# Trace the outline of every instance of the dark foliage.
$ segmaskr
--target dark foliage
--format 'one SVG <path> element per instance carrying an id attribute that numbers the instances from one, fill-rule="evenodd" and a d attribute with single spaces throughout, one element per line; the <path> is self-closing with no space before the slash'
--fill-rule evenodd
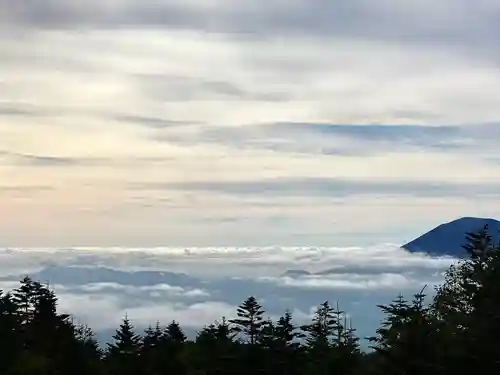
<path id="1" fill-rule="evenodd" d="M 137 333 L 131 321 L 125 317 L 110 342 L 102 351 L 89 327 L 75 324 L 69 315 L 57 313 L 57 297 L 49 288 L 29 278 L 24 278 L 18 288 L 8 293 L 0 292 L 0 373 L 8 375 L 128 375 L 202 375 L 247 374 L 292 375 L 359 375 L 366 374 L 421 375 L 448 374 L 460 371 L 470 371 L 478 375 L 496 373 L 500 366 L 500 247 L 492 241 L 485 227 L 479 232 L 466 234 L 468 258 L 454 265 L 447 271 L 444 283 L 438 287 L 430 303 L 426 303 L 425 287 L 408 300 L 401 294 L 389 304 L 378 306 L 386 316 L 374 336 L 369 338 L 373 350 L 368 353 L 360 352 L 357 337 L 345 312 L 325 301 L 319 305 L 310 323 L 299 327 L 294 324 L 291 312 L 287 311 L 275 321 L 264 317 L 265 311 L 255 297 L 249 297 L 237 308 L 236 318 L 229 320 L 223 318 L 201 329 L 193 342 L 187 338 L 178 322 L 173 321 L 165 327 L 158 323 L 141 334 Z"/>

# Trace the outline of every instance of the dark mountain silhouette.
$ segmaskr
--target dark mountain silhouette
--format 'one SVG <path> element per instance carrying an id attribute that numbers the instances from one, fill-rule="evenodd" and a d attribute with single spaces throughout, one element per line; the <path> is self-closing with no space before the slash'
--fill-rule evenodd
<path id="1" fill-rule="evenodd" d="M 466 244 L 465 234 L 471 232 L 475 232 L 481 229 L 487 224 L 489 233 L 493 238 L 494 242 L 498 242 L 500 230 L 500 221 L 490 218 L 463 217 L 447 223 L 442 224 L 412 241 L 401 247 L 412 253 L 425 253 L 434 256 L 449 256 L 461 258 L 467 255 L 462 246 Z"/>

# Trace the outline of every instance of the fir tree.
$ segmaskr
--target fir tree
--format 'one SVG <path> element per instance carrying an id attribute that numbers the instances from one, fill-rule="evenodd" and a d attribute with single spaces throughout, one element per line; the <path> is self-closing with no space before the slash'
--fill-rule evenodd
<path id="1" fill-rule="evenodd" d="M 298 344 L 296 340 L 302 338 L 303 338 L 303 334 L 298 331 L 298 327 L 293 323 L 293 318 L 292 313 L 288 310 L 286 310 L 283 316 L 280 317 L 277 322 L 275 328 L 275 339 L 277 340 L 279 347 L 285 348 L 286 347 L 296 347 Z"/>
<path id="2" fill-rule="evenodd" d="M 373 347 L 380 354 L 380 372 L 386 374 L 428 374 L 439 373 L 439 367 L 436 359 L 439 354 L 439 348 L 435 346 L 435 338 L 437 327 L 429 307 L 424 304 L 425 295 L 423 290 L 415 295 L 411 303 L 406 301 L 401 294 L 392 304 L 379 306 L 386 315 L 386 319 L 377 331 L 378 336 L 370 339 L 377 344 Z"/>
<path id="3" fill-rule="evenodd" d="M 336 308 L 333 313 L 335 317 L 336 324 L 334 327 L 332 346 L 333 360 L 336 374 L 341 375 L 346 374 L 350 374 L 357 365 L 359 358 L 359 338 L 355 335 L 355 331 L 352 327 L 350 321 L 347 317 L 346 312 L 339 308 L 339 303 L 337 302 Z"/>
<path id="4" fill-rule="evenodd" d="M 251 296 L 240 305 L 237 310 L 237 318 L 228 321 L 234 325 L 233 332 L 242 333 L 248 338 L 248 342 L 252 345 L 256 344 L 260 338 L 261 334 L 261 329 L 264 323 L 263 316 L 265 312 L 262 307 L 258 302 L 255 297 Z"/>
<path id="5" fill-rule="evenodd" d="M 271 366 L 270 373 L 273 374 L 277 373 L 284 374 L 297 374 L 301 372 L 301 353 L 299 339 L 303 338 L 303 334 L 298 331 L 298 327 L 293 322 L 291 311 L 286 310 L 284 314 L 280 317 L 276 323 L 269 321 L 265 328 L 264 332 L 269 329 L 269 339 L 270 356 L 269 361 Z"/>
<path id="6" fill-rule="evenodd" d="M 0 290 L 0 353 L 2 353 L 2 357 L 0 361 L 0 374 L 8 374 L 10 369 L 14 367 L 19 360 L 23 347 L 23 341 L 20 335 L 20 319 L 17 313 L 18 309 L 10 293 L 4 293 Z"/>
<path id="7" fill-rule="evenodd" d="M 114 355 L 126 357 L 133 356 L 137 354 L 140 348 L 140 337 L 134 332 L 134 328 L 127 316 L 122 320 L 122 321 L 118 330 L 116 330 L 112 343 L 108 344 L 108 351 L 109 355 Z"/>
<path id="8" fill-rule="evenodd" d="M 207 375 L 211 375 L 234 374 L 236 370 L 237 357 L 236 352 L 236 344 L 234 340 L 235 336 L 231 329 L 230 323 L 223 317 L 220 322 L 217 321 L 203 328 L 198 334 L 196 338 L 194 356 L 196 363 L 195 367 L 200 371 L 205 370 Z"/>
<path id="9" fill-rule="evenodd" d="M 186 340 L 187 338 L 183 331 L 178 322 L 174 321 L 173 321 L 165 328 L 164 333 L 164 337 L 167 342 L 172 343 L 179 344 L 183 344 Z"/>
<path id="10" fill-rule="evenodd" d="M 108 344 L 107 354 L 106 357 L 112 374 L 115 375 L 136 374 L 139 369 L 139 359 L 138 361 L 141 345 L 141 338 L 134 332 L 134 328 L 127 316 L 122 321 L 113 338 L 113 342 Z"/>
<path id="11" fill-rule="evenodd" d="M 301 327 L 305 334 L 305 340 L 308 356 L 308 372 L 320 375 L 329 374 L 333 369 L 333 355 L 331 341 L 338 325 L 334 310 L 327 300 L 319 306 L 314 315 L 311 324 Z"/>
<path id="12" fill-rule="evenodd" d="M 313 350 L 325 350 L 330 347 L 330 341 L 337 328 L 338 322 L 336 318 L 334 309 L 331 306 L 327 300 L 319 306 L 314 315 L 311 324 L 300 327 L 305 333 L 307 347 Z"/>
<path id="13" fill-rule="evenodd" d="M 487 226 L 475 233 L 468 233 L 466 237 L 467 243 L 464 247 L 469 254 L 469 258 L 450 268 L 446 275 L 444 283 L 437 290 L 433 305 L 440 327 L 440 337 L 441 347 L 446 349 L 442 356 L 443 367 L 448 371 L 469 371 L 477 373 L 485 373 L 500 369 L 500 364 L 497 359 L 500 348 L 500 341 L 498 334 L 500 327 L 500 252 L 498 245 L 493 244 Z"/>

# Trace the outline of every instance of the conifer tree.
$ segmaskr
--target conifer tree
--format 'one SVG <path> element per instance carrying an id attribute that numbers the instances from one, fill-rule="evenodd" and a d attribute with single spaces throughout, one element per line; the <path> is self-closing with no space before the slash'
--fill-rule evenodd
<path id="1" fill-rule="evenodd" d="M 338 322 L 336 318 L 334 310 L 328 301 L 324 301 L 317 309 L 310 324 L 301 327 L 305 334 L 305 341 L 308 357 L 308 364 L 307 368 L 309 373 L 314 373 L 319 375 L 328 374 L 333 370 L 333 366 L 332 338 L 337 328 Z"/>
<path id="2" fill-rule="evenodd" d="M 234 325 L 233 331 L 239 333 L 243 333 L 247 338 L 250 345 L 255 345 L 261 337 L 261 329 L 264 323 L 263 316 L 265 312 L 254 296 L 251 296 L 244 301 L 237 309 L 237 318 L 228 321 Z"/>
<path id="3" fill-rule="evenodd" d="M 138 360 L 141 344 L 141 337 L 134 332 L 134 328 L 127 316 L 124 317 L 113 338 L 113 342 L 108 343 L 107 356 L 107 361 L 111 370 L 111 374 L 116 375 L 136 374 L 139 370 L 139 360 Z"/>
<path id="4" fill-rule="evenodd" d="M 141 341 L 141 360 L 142 368 L 146 374 L 156 375 L 161 374 L 164 360 L 165 343 L 164 336 L 164 331 L 159 322 L 158 321 L 153 329 L 150 325 L 145 331 Z"/>
<path id="5" fill-rule="evenodd" d="M 325 350 L 330 347 L 330 341 L 337 328 L 338 322 L 336 318 L 334 309 L 331 306 L 327 300 L 319 306 L 314 315 L 311 324 L 300 327 L 305 333 L 306 339 L 305 341 L 308 348 L 312 350 Z"/>
<path id="6" fill-rule="evenodd" d="M 339 303 L 337 302 L 336 308 L 333 312 L 336 323 L 333 334 L 332 346 L 333 360 L 336 374 L 341 375 L 346 374 L 350 374 L 356 366 L 359 359 L 359 338 L 355 335 L 355 331 L 350 324 L 345 311 L 341 310 L 339 307 Z"/>
<path id="7" fill-rule="evenodd" d="M 196 342 L 204 342 L 212 344 L 213 343 L 234 343 L 235 334 L 231 328 L 230 324 L 224 316 L 220 322 L 217 321 L 209 325 L 204 327 L 197 335 Z"/>
<path id="8" fill-rule="evenodd" d="M 299 340 L 304 335 L 298 331 L 298 327 L 293 323 L 292 314 L 288 309 L 275 323 L 269 320 L 263 329 L 264 337 L 266 337 L 267 345 L 265 344 L 270 350 L 270 356 L 269 360 L 270 366 L 270 373 L 291 374 L 296 374 L 301 371 L 300 364 L 301 354 Z"/>
<path id="9" fill-rule="evenodd" d="M 164 333 L 164 337 L 166 341 L 170 343 L 183 344 L 186 340 L 187 338 L 183 331 L 178 322 L 174 321 L 173 321 L 165 328 Z"/>
<path id="10" fill-rule="evenodd" d="M 386 315 L 386 319 L 377 331 L 378 336 L 370 339 L 375 344 L 374 348 L 380 356 L 380 372 L 386 374 L 427 374 L 440 373 L 437 359 L 439 347 L 435 347 L 437 326 L 430 308 L 425 305 L 425 295 L 423 290 L 415 295 L 411 303 L 406 301 L 401 294 L 392 304 L 379 306 Z"/>
<path id="11" fill-rule="evenodd" d="M 442 357 L 446 371 L 468 371 L 478 373 L 500 370 L 500 364 L 497 359 L 500 348 L 500 339 L 497 333 L 500 329 L 500 249 L 498 244 L 494 244 L 486 226 L 482 230 L 466 235 L 466 244 L 464 248 L 470 257 L 451 267 L 446 274 L 444 283 L 438 288 L 434 300 L 433 307 L 440 326 L 440 340 L 446 351 Z"/>
<path id="12" fill-rule="evenodd" d="M 75 327 L 75 338 L 80 344 L 82 348 L 84 355 L 91 360 L 97 360 L 101 358 L 103 354 L 99 346 L 99 344 L 92 329 L 86 324 L 83 324 Z"/>
<path id="13" fill-rule="evenodd" d="M 154 329 L 150 326 L 146 329 L 142 338 L 142 344 L 141 346 L 144 352 L 154 348 L 158 347 L 162 339 L 163 334 L 164 334 L 159 322 L 157 322 Z"/>
<path id="14" fill-rule="evenodd" d="M 406 363 L 406 358 L 400 356 L 397 352 L 400 348 L 399 344 L 404 333 L 404 328 L 409 318 L 410 307 L 409 303 L 401 293 L 397 298 L 387 305 L 377 305 L 386 316 L 380 327 L 376 331 L 377 336 L 368 338 L 370 342 L 375 344 L 371 347 L 378 353 L 380 373 L 396 374 L 400 371 L 402 366 Z"/>
<path id="15" fill-rule="evenodd" d="M 286 310 L 283 316 L 280 317 L 277 322 L 275 328 L 275 338 L 278 342 L 279 346 L 283 348 L 286 347 L 296 347 L 298 344 L 296 340 L 303 337 L 302 333 L 298 332 L 298 328 L 293 322 L 293 318 L 292 313 L 288 310 Z"/>
<path id="16" fill-rule="evenodd" d="M 184 332 L 177 321 L 172 321 L 163 331 L 160 342 L 160 349 L 161 356 L 159 360 L 159 366 L 162 372 L 172 375 L 182 375 L 188 372 L 183 356 L 183 351 L 187 338 Z"/>
<path id="17" fill-rule="evenodd" d="M 236 352 L 236 344 L 234 340 L 235 336 L 231 329 L 230 323 L 223 317 L 220 322 L 217 321 L 203 328 L 198 334 L 195 342 L 196 344 L 194 354 L 194 358 L 196 362 L 196 368 L 200 370 L 204 369 L 207 375 L 235 374 L 236 368 L 236 363 L 237 359 Z"/>
<path id="18" fill-rule="evenodd" d="M 18 308 L 15 303 L 10 293 L 4 293 L 0 290 L 0 353 L 2 353 L 2 357 L 0 361 L 0 374 L 7 374 L 16 364 L 19 360 L 20 355 L 23 348 L 23 341 L 20 335 L 20 320 L 17 312 Z"/>
<path id="19" fill-rule="evenodd" d="M 108 351 L 110 355 L 131 356 L 136 355 L 140 347 L 140 337 L 134 332 L 134 328 L 130 321 L 127 315 L 122 321 L 118 330 L 116 330 L 112 343 L 108 344 Z"/>
<path id="20" fill-rule="evenodd" d="M 34 303 L 36 296 L 37 283 L 33 282 L 33 281 L 30 277 L 26 277 L 21 280 L 21 284 L 19 288 L 15 289 L 12 294 L 14 303 L 18 308 L 19 315 L 20 315 L 22 324 L 26 324 L 30 320 L 33 309 Z"/>

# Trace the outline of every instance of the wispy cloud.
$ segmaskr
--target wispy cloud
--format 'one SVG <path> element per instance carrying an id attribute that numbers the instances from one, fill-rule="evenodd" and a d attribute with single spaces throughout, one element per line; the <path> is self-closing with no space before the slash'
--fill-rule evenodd
<path id="1" fill-rule="evenodd" d="M 499 6 L 492 0 L 403 3 L 395 1 L 268 1 L 265 5 L 247 0 L 184 1 L 170 0 L 133 2 L 40 0 L 19 2 L 0 0 L 0 91 L 1 207 L 10 217 L 0 219 L 0 236 L 10 245 L 217 244 L 324 244 L 406 239 L 435 224 L 463 215 L 498 217 L 499 152 L 495 139 L 500 135 L 498 45 Z"/>
<path id="2" fill-rule="evenodd" d="M 201 181 L 197 182 L 174 183 L 159 185 L 154 184 L 141 187 L 145 189 L 174 189 L 184 191 L 192 191 L 217 192 L 242 196 L 252 195 L 257 196 L 270 196 L 274 197 L 293 196 L 305 197 L 310 196 L 342 197 L 356 195 L 389 196 L 406 195 L 418 197 L 460 197 L 473 198 L 479 196 L 485 196 L 497 197 L 498 192 L 495 184 L 467 184 L 411 182 L 375 182 L 328 178 L 284 178 L 250 181 L 224 182 Z"/>

